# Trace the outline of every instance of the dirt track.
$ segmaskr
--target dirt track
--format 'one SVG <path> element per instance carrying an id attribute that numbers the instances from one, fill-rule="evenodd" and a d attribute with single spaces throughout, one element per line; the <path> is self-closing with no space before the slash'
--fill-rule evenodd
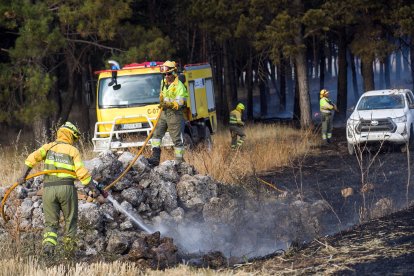
<path id="1" fill-rule="evenodd" d="M 322 198 L 328 201 L 336 214 L 338 220 L 329 231 L 332 236 L 321 238 L 290 249 L 285 255 L 277 255 L 265 260 L 253 263 L 245 269 L 251 272 L 260 269 L 271 274 L 311 274 L 316 273 L 341 274 L 410 274 L 414 273 L 414 255 L 412 251 L 414 243 L 414 207 L 386 216 L 389 212 L 394 212 L 406 207 L 408 194 L 408 205 L 412 205 L 414 197 L 414 185 L 410 184 L 407 189 L 407 179 L 413 180 L 409 173 L 414 169 L 413 153 L 411 153 L 410 164 L 407 160 L 407 153 L 401 153 L 397 148 L 387 148 L 382 150 L 376 156 L 376 151 L 363 154 L 363 166 L 359 165 L 356 157 L 348 155 L 344 129 L 335 129 L 333 143 L 327 146 L 316 149 L 306 157 L 301 160 L 296 160 L 292 166 L 260 176 L 278 187 L 292 191 L 302 191 L 304 198 Z M 341 195 L 341 189 L 348 187 L 354 189 L 354 194 L 345 198 Z M 365 172 L 365 180 L 362 182 L 361 171 Z M 383 217 L 380 219 L 372 219 L 375 217 Z"/>

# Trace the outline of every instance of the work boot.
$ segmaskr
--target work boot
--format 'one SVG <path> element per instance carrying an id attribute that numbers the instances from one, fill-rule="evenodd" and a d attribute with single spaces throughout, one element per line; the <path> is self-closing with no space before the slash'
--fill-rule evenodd
<path id="1" fill-rule="evenodd" d="M 148 163 L 152 166 L 158 166 L 160 162 L 161 150 L 159 147 L 155 147 L 153 148 L 152 149 L 152 156 L 149 158 L 147 158 Z"/>

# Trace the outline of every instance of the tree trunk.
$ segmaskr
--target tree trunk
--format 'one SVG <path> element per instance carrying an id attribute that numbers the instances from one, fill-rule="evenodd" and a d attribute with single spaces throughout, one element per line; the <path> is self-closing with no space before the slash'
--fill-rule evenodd
<path id="1" fill-rule="evenodd" d="M 278 67 L 277 68 L 277 73 L 279 81 L 279 96 L 280 94 L 279 101 L 279 110 L 281 111 L 285 111 L 286 109 L 286 69 L 287 63 L 285 58 L 284 58 L 281 53 L 280 58 L 280 63 Z"/>
<path id="2" fill-rule="evenodd" d="M 390 73 L 390 56 L 388 56 L 385 58 L 384 65 L 384 73 L 385 85 L 386 89 L 387 89 L 391 88 Z"/>
<path id="3" fill-rule="evenodd" d="M 373 58 L 371 57 L 363 57 L 361 60 L 361 68 L 363 80 L 363 84 L 364 92 L 372 90 L 375 90 L 374 80 L 373 69 Z"/>
<path id="4" fill-rule="evenodd" d="M 299 87 L 298 80 L 299 79 L 295 78 L 294 97 L 293 115 L 293 119 L 299 121 L 300 123 L 301 113 L 300 102 Z M 294 70 L 295 72 L 295 76 L 297 76 L 297 71 L 296 66 Z"/>
<path id="5" fill-rule="evenodd" d="M 253 120 L 253 74 L 252 57 L 252 53 L 250 48 L 249 55 L 248 66 L 247 68 L 246 75 L 246 79 L 247 99 L 247 116 L 248 120 Z"/>
<path id="6" fill-rule="evenodd" d="M 88 81 L 88 73 L 87 69 L 83 66 L 82 65 L 81 72 L 81 76 L 82 84 L 80 89 L 81 93 L 80 110 L 81 110 L 82 118 L 81 122 L 78 123 L 81 124 L 81 128 L 82 132 L 87 140 L 89 140 L 91 136 L 90 135 L 89 131 L 90 129 L 90 125 L 89 106 L 86 100 L 86 95 L 91 91 L 86 91 L 85 86 L 85 85 Z M 86 65 L 86 62 L 82 63 Z"/>
<path id="7" fill-rule="evenodd" d="M 319 52 L 319 58 L 320 56 L 319 63 L 319 68 L 320 66 L 319 73 L 319 90 L 322 90 L 325 86 L 324 81 L 325 83 L 325 73 L 326 63 L 325 58 L 326 60 L 325 53 L 324 45 L 325 46 L 324 42 L 322 42 L 320 43 Z"/>
<path id="8" fill-rule="evenodd" d="M 347 100 L 347 46 L 346 33 L 345 28 L 342 28 L 339 33 L 338 52 L 338 88 L 337 103 L 339 111 L 339 116 L 342 120 L 346 118 Z"/>
<path id="9" fill-rule="evenodd" d="M 351 66 L 352 81 L 354 97 L 355 97 L 355 100 L 358 100 L 360 95 L 358 87 L 357 74 L 355 63 L 355 57 L 350 50 L 349 50 Z"/>
<path id="10" fill-rule="evenodd" d="M 399 50 L 398 49 L 395 53 L 396 66 L 395 67 L 396 69 L 395 74 L 395 78 L 397 81 L 401 79 L 401 51 Z"/>
<path id="11" fill-rule="evenodd" d="M 48 136 L 49 136 L 47 132 L 48 127 L 47 124 L 47 119 L 45 118 L 37 117 L 37 118 L 33 120 L 32 126 L 33 130 L 33 140 L 36 141 L 40 144 L 44 144 L 52 141 L 54 139 L 49 138 Z M 36 147 L 42 146 L 40 145 L 36 145 Z"/>
<path id="12" fill-rule="evenodd" d="M 224 80 L 224 93 L 225 97 L 224 97 L 226 108 L 227 106 L 227 112 L 229 115 L 229 111 L 230 111 L 234 108 L 234 104 L 232 102 L 232 94 L 231 81 L 230 66 L 227 41 L 226 43 L 225 41 L 223 44 L 223 60 Z"/>
<path id="13" fill-rule="evenodd" d="M 301 115 L 300 118 L 301 128 L 308 128 L 312 126 L 311 116 L 310 99 L 309 95 L 308 80 L 306 64 L 306 49 L 300 46 L 304 45 L 302 30 L 302 26 L 300 24 L 296 27 L 294 39 L 296 46 L 300 47 L 294 57 L 297 75 L 297 80 L 299 92 L 300 111 Z M 294 3 L 298 6 L 300 11 L 303 11 L 303 5 L 302 0 L 294 0 Z"/>
<path id="14" fill-rule="evenodd" d="M 385 88 L 384 77 L 384 61 L 380 60 L 379 63 L 380 61 L 380 66 L 379 70 L 380 68 L 379 77 L 379 89 L 383 89 Z"/>
<path id="15" fill-rule="evenodd" d="M 62 107 L 61 118 L 62 122 L 66 122 L 68 120 L 70 112 L 71 112 L 74 99 L 75 90 L 74 77 L 74 70 L 75 70 L 73 62 L 73 58 L 69 52 L 69 50 L 65 52 L 65 59 L 67 67 L 67 92 L 62 102 Z"/>
<path id="16" fill-rule="evenodd" d="M 261 118 L 265 117 L 267 114 L 267 91 L 268 87 L 267 83 L 267 79 L 260 78 L 259 83 L 260 101 Z"/>

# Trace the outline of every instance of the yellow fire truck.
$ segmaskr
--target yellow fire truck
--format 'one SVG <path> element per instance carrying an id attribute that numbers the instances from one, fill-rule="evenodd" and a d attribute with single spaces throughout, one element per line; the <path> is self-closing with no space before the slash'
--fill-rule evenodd
<path id="1" fill-rule="evenodd" d="M 121 68 L 115 61 L 108 61 L 112 65 L 110 70 L 97 71 L 98 77 L 96 101 L 97 121 L 95 125 L 93 141 L 94 151 L 99 152 L 107 150 L 119 151 L 128 148 L 142 146 L 146 137 L 149 135 L 159 111 L 159 102 L 160 84 L 163 76 L 159 69 L 162 62 L 152 62 L 134 63 L 126 65 Z M 211 134 L 215 133 L 217 128 L 216 110 L 211 66 L 207 63 L 185 65 L 179 75 L 179 79 L 184 83 L 188 91 L 187 107 L 184 111 L 185 122 L 183 122 L 184 132 L 184 145 L 191 146 L 201 141 L 211 148 Z M 173 144 L 167 132 L 162 142 L 162 146 L 172 146 Z"/>

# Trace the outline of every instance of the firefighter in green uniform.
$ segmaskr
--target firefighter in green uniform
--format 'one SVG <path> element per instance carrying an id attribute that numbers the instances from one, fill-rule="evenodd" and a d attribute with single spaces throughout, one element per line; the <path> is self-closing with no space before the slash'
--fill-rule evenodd
<path id="1" fill-rule="evenodd" d="M 78 150 L 73 145 L 79 138 L 80 134 L 76 126 L 69 122 L 67 122 L 57 130 L 57 139 L 53 142 L 44 145 L 29 155 L 25 161 L 25 165 L 21 176 L 18 180 L 18 184 L 23 184 L 31 169 L 39 162 L 44 161 L 44 170 L 66 170 L 75 172 L 76 176 L 64 173 L 56 173 L 46 174 L 44 178 L 44 191 L 42 196 L 45 227 L 43 237 L 43 249 L 44 253 L 49 255 L 53 253 L 58 241 L 58 233 L 60 214 L 61 210 L 65 220 L 65 228 L 63 241 L 65 250 L 72 252 L 75 248 L 78 216 L 78 200 L 77 191 L 73 181 L 77 178 L 84 185 L 88 187 L 94 196 L 98 196 L 99 192 L 96 188 L 89 171 L 85 168 Z"/>
<path id="2" fill-rule="evenodd" d="M 160 68 L 160 72 L 164 74 L 164 78 L 161 82 L 160 105 L 163 109 L 151 140 L 152 150 L 152 156 L 147 160 L 151 165 L 155 166 L 159 165 L 161 152 L 160 145 L 161 147 L 161 141 L 168 129 L 169 133 L 174 144 L 175 161 L 179 163 L 184 161 L 183 157 L 184 151 L 183 137 L 184 115 L 183 111 L 186 106 L 188 95 L 185 85 L 178 79 L 176 62 L 172 61 L 166 61 Z"/>
<path id="3" fill-rule="evenodd" d="M 244 142 L 246 136 L 243 129 L 244 123 L 242 120 L 242 113 L 245 109 L 245 107 L 242 103 L 238 103 L 236 107 L 230 114 L 230 118 L 229 125 L 230 123 L 231 143 L 231 147 L 232 149 L 236 149 L 241 146 Z"/>
<path id="4" fill-rule="evenodd" d="M 331 102 L 329 98 L 329 91 L 323 88 L 320 92 L 320 110 L 322 118 L 322 138 L 324 143 L 327 144 L 331 142 L 332 132 L 333 127 L 332 124 L 332 119 L 333 111 L 337 111 L 337 109 L 336 105 Z"/>

